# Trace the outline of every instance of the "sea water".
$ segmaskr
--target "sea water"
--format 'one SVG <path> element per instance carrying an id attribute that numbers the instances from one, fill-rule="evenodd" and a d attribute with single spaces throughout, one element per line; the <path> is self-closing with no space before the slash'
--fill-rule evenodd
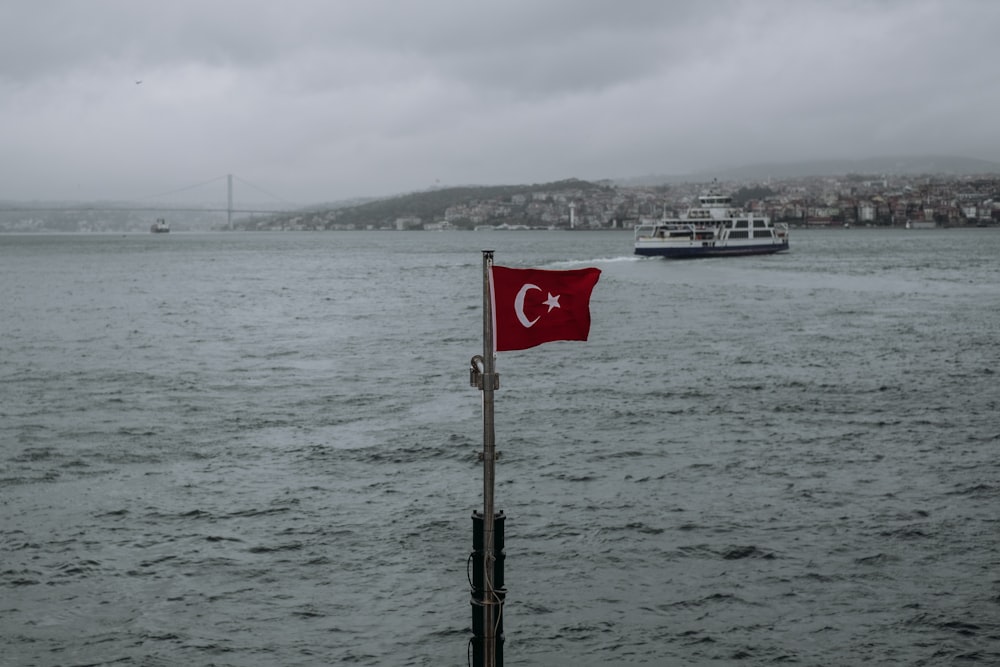
<path id="1" fill-rule="evenodd" d="M 470 358 L 482 352 L 482 249 L 494 249 L 497 265 L 557 269 L 596 266 L 604 272 L 593 294 L 591 338 L 498 355 L 496 505 L 506 513 L 505 665 L 919 665 L 1000 664 L 1000 230 L 794 230 L 789 254 L 672 262 L 633 257 L 629 232 L 260 233 L 0 236 L 0 664 L 21 666 L 144 665 L 466 665 L 471 616 L 467 564 L 472 545 L 471 511 L 482 508 L 482 397 L 469 383 Z"/>

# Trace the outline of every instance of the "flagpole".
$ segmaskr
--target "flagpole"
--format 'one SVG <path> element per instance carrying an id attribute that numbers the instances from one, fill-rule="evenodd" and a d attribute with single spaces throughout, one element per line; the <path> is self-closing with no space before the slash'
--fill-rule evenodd
<path id="1" fill-rule="evenodd" d="M 490 290 L 490 271 L 493 261 L 493 250 L 483 250 L 483 301 L 484 305 L 483 332 L 483 496 L 483 568 L 485 591 L 483 598 L 483 667 L 496 667 L 496 632 L 498 609 L 498 601 L 494 585 L 494 533 L 495 444 L 494 395 L 496 384 L 492 300 Z"/>
<path id="2" fill-rule="evenodd" d="M 554 340 L 587 340 L 590 325 L 589 304 L 590 294 L 601 273 L 599 269 L 591 268 L 560 272 L 536 269 L 515 269 L 493 266 L 493 250 L 483 250 L 483 354 L 471 358 L 470 383 L 482 391 L 483 409 L 483 513 L 473 511 L 473 552 L 470 556 L 472 595 L 472 637 L 470 645 L 472 667 L 502 667 L 505 589 L 504 582 L 504 514 L 495 510 L 494 496 L 496 451 L 494 421 L 494 393 L 500 386 L 495 367 L 497 348 L 505 351 L 523 349 Z M 538 311 L 540 295 L 532 306 L 532 320 L 525 315 L 525 296 L 534 289 L 549 297 L 540 305 L 567 310 L 566 316 L 562 310 L 547 323 L 530 333 L 526 333 L 545 314 Z M 500 309 L 500 315 L 493 312 L 494 307 Z M 500 342 L 494 338 L 502 333 Z"/>

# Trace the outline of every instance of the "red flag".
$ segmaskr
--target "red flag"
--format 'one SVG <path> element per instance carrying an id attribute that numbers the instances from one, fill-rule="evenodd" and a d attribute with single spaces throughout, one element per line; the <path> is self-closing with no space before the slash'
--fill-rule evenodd
<path id="1" fill-rule="evenodd" d="M 590 268 L 570 270 L 517 269 L 493 265 L 491 271 L 490 288 L 491 292 L 494 330 L 494 343 L 496 351 L 508 351 L 524 349 L 557 340 L 587 340 L 590 326 L 589 299 L 601 273 L 600 269 Z"/>

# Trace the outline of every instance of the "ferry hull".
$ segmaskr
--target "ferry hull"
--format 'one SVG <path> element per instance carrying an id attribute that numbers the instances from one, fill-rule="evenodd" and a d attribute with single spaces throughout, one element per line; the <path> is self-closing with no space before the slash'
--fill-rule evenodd
<path id="1" fill-rule="evenodd" d="M 786 242 L 779 244 L 741 246 L 677 246 L 671 247 L 651 245 L 636 245 L 635 254 L 641 256 L 658 257 L 676 259 L 689 259 L 707 257 L 725 257 L 770 254 L 787 251 L 790 245 Z"/>

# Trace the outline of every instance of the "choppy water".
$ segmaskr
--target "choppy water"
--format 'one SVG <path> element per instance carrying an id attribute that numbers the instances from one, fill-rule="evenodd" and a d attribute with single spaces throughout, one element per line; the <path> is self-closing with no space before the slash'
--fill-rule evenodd
<path id="1" fill-rule="evenodd" d="M 497 506 L 507 512 L 505 665 L 959 665 L 1000 664 L 1000 232 L 988 230 L 798 231 L 786 256 L 680 262 L 632 258 L 629 233 L 394 233 L 0 236 L 0 663 L 7 665 L 460 665 L 466 662 L 470 615 L 466 562 L 471 546 L 471 511 L 482 505 L 480 394 L 468 386 L 468 359 L 481 348 L 481 248 L 494 246 L 498 265 L 603 269 L 592 303 L 593 329 L 588 343 L 556 343 L 499 357 Z"/>

